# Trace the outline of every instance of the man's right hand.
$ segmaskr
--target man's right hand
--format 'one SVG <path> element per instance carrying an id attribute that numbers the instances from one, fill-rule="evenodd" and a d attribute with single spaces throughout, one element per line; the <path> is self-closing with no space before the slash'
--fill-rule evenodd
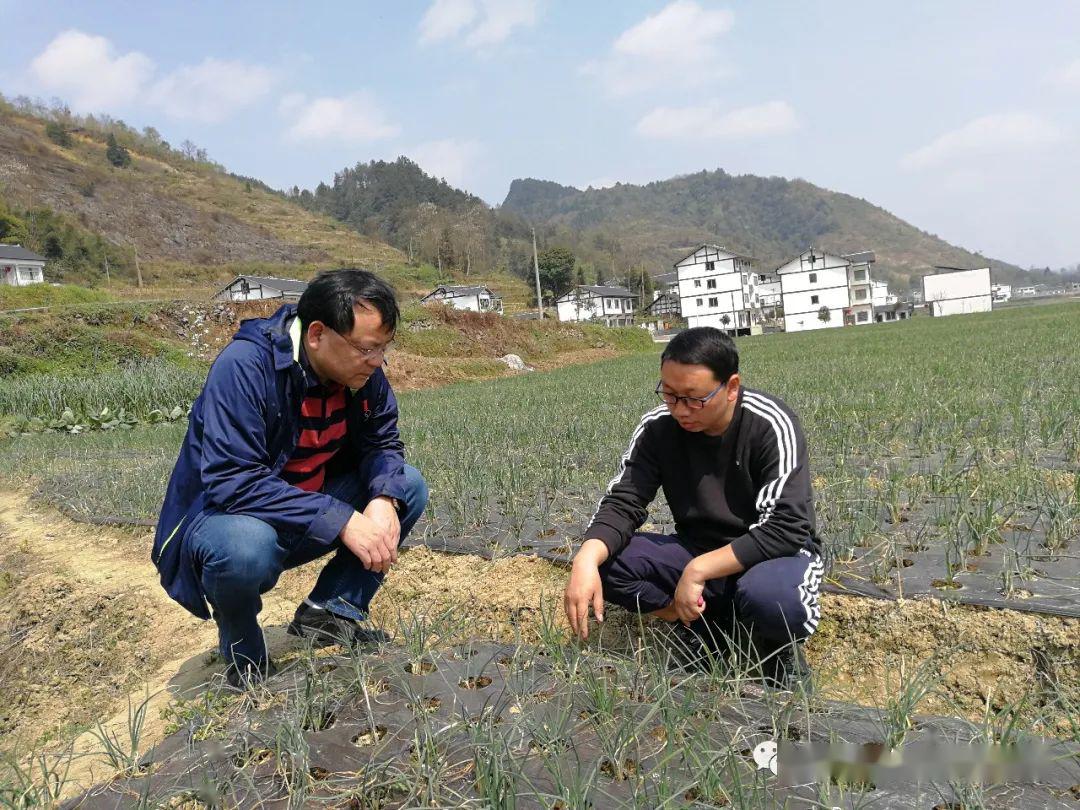
<path id="1" fill-rule="evenodd" d="M 601 541 L 596 539 L 588 539 L 574 558 L 570 579 L 564 592 L 564 606 L 572 630 L 582 641 L 588 638 L 589 613 L 590 606 L 599 623 L 603 621 L 603 589 L 598 567 L 608 556 L 607 546 Z"/>
<path id="2" fill-rule="evenodd" d="M 397 547 L 389 531 L 381 525 L 360 512 L 354 512 L 342 530 L 340 537 L 345 547 L 361 560 L 365 568 L 374 572 L 386 574 L 392 563 L 397 562 Z"/>

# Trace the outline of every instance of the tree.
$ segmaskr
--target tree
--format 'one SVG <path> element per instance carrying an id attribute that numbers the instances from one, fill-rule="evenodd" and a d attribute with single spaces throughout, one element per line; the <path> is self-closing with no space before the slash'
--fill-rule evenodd
<path id="1" fill-rule="evenodd" d="M 818 312 L 818 318 L 821 322 L 826 323 L 831 322 L 831 312 L 827 306 L 822 305 Z"/>
<path id="2" fill-rule="evenodd" d="M 538 256 L 539 272 L 542 290 L 549 296 L 553 298 L 558 298 L 568 291 L 572 285 L 575 274 L 576 258 L 570 250 L 560 247 L 553 247 L 540 252 Z"/>
<path id="3" fill-rule="evenodd" d="M 50 121 L 45 125 L 45 134 L 52 142 L 62 147 L 70 147 L 72 144 L 72 139 L 70 134 L 66 128 L 58 122 Z"/>
<path id="4" fill-rule="evenodd" d="M 123 168 L 129 166 L 131 162 L 130 154 L 126 148 L 118 143 L 114 135 L 110 133 L 107 139 L 106 158 L 114 167 Z"/>
<path id="5" fill-rule="evenodd" d="M 22 219 L 9 210 L 6 204 L 0 199 L 0 242 L 6 243 L 23 244 L 28 240 L 28 234 L 26 224 Z"/>

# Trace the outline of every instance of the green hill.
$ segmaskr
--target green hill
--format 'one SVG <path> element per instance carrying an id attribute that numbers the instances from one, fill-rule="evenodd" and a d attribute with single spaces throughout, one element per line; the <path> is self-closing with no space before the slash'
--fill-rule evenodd
<path id="1" fill-rule="evenodd" d="M 548 232 L 569 244 L 579 256 L 596 262 L 611 261 L 612 246 L 624 262 L 639 262 L 654 270 L 666 269 L 700 243 L 715 242 L 758 259 L 760 268 L 771 269 L 811 245 L 839 253 L 872 250 L 877 254 L 879 272 L 903 289 L 934 265 L 969 267 L 992 265 L 995 277 L 1007 281 L 1028 275 L 1026 270 L 961 249 L 904 221 L 868 201 L 815 186 L 807 181 L 749 175 L 735 176 L 716 169 L 642 185 L 618 184 L 611 188 L 581 190 L 542 180 L 522 179 L 513 181 L 501 210 L 548 226 Z"/>

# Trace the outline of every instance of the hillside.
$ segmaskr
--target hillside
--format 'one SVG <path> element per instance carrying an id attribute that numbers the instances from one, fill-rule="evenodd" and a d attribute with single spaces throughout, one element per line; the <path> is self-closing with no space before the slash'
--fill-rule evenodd
<path id="1" fill-rule="evenodd" d="M 665 269 L 701 242 L 718 242 L 733 250 L 755 256 L 763 269 L 770 269 L 812 245 L 841 254 L 867 249 L 876 251 L 880 273 L 902 289 L 933 265 L 983 266 L 988 262 L 1006 280 L 1026 275 L 1020 268 L 978 256 L 917 228 L 869 202 L 798 180 L 731 175 L 716 169 L 640 186 L 621 184 L 609 188 L 581 190 L 542 180 L 522 179 L 513 181 L 501 210 L 545 225 L 583 257 L 602 262 L 611 244 L 616 244 L 624 262 L 640 262 L 653 270 Z"/>
<path id="2" fill-rule="evenodd" d="M 145 281 L 157 285 L 206 283 L 226 278 L 239 269 L 262 270 L 277 275 L 309 275 L 319 266 L 348 263 L 381 268 L 405 262 L 402 254 L 383 242 L 362 235 L 327 216 L 309 211 L 259 182 L 234 176 L 203 158 L 185 159 L 166 144 L 151 150 L 145 137 L 133 138 L 122 124 L 83 126 L 81 121 L 67 122 L 63 146 L 46 135 L 46 119 L 17 110 L 0 99 L 0 203 L 33 222 L 37 212 L 63 219 L 64 227 L 89 233 L 109 244 L 114 279 L 133 281 L 136 251 Z M 117 139 L 130 152 L 130 165 L 121 169 L 110 164 L 105 158 L 106 132 L 118 132 Z M 104 268 L 98 268 L 101 277 L 64 278 L 64 262 L 57 262 L 60 279 L 92 283 L 104 277 Z"/>

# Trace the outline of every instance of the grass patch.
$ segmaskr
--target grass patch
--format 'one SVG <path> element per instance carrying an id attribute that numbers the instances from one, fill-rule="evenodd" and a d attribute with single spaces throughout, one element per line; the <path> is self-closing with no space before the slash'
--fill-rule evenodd
<path id="1" fill-rule="evenodd" d="M 0 285 L 0 310 L 55 306 L 64 306 L 99 303 L 110 300 L 110 294 L 103 290 L 71 285 L 36 284 L 23 287 Z"/>

